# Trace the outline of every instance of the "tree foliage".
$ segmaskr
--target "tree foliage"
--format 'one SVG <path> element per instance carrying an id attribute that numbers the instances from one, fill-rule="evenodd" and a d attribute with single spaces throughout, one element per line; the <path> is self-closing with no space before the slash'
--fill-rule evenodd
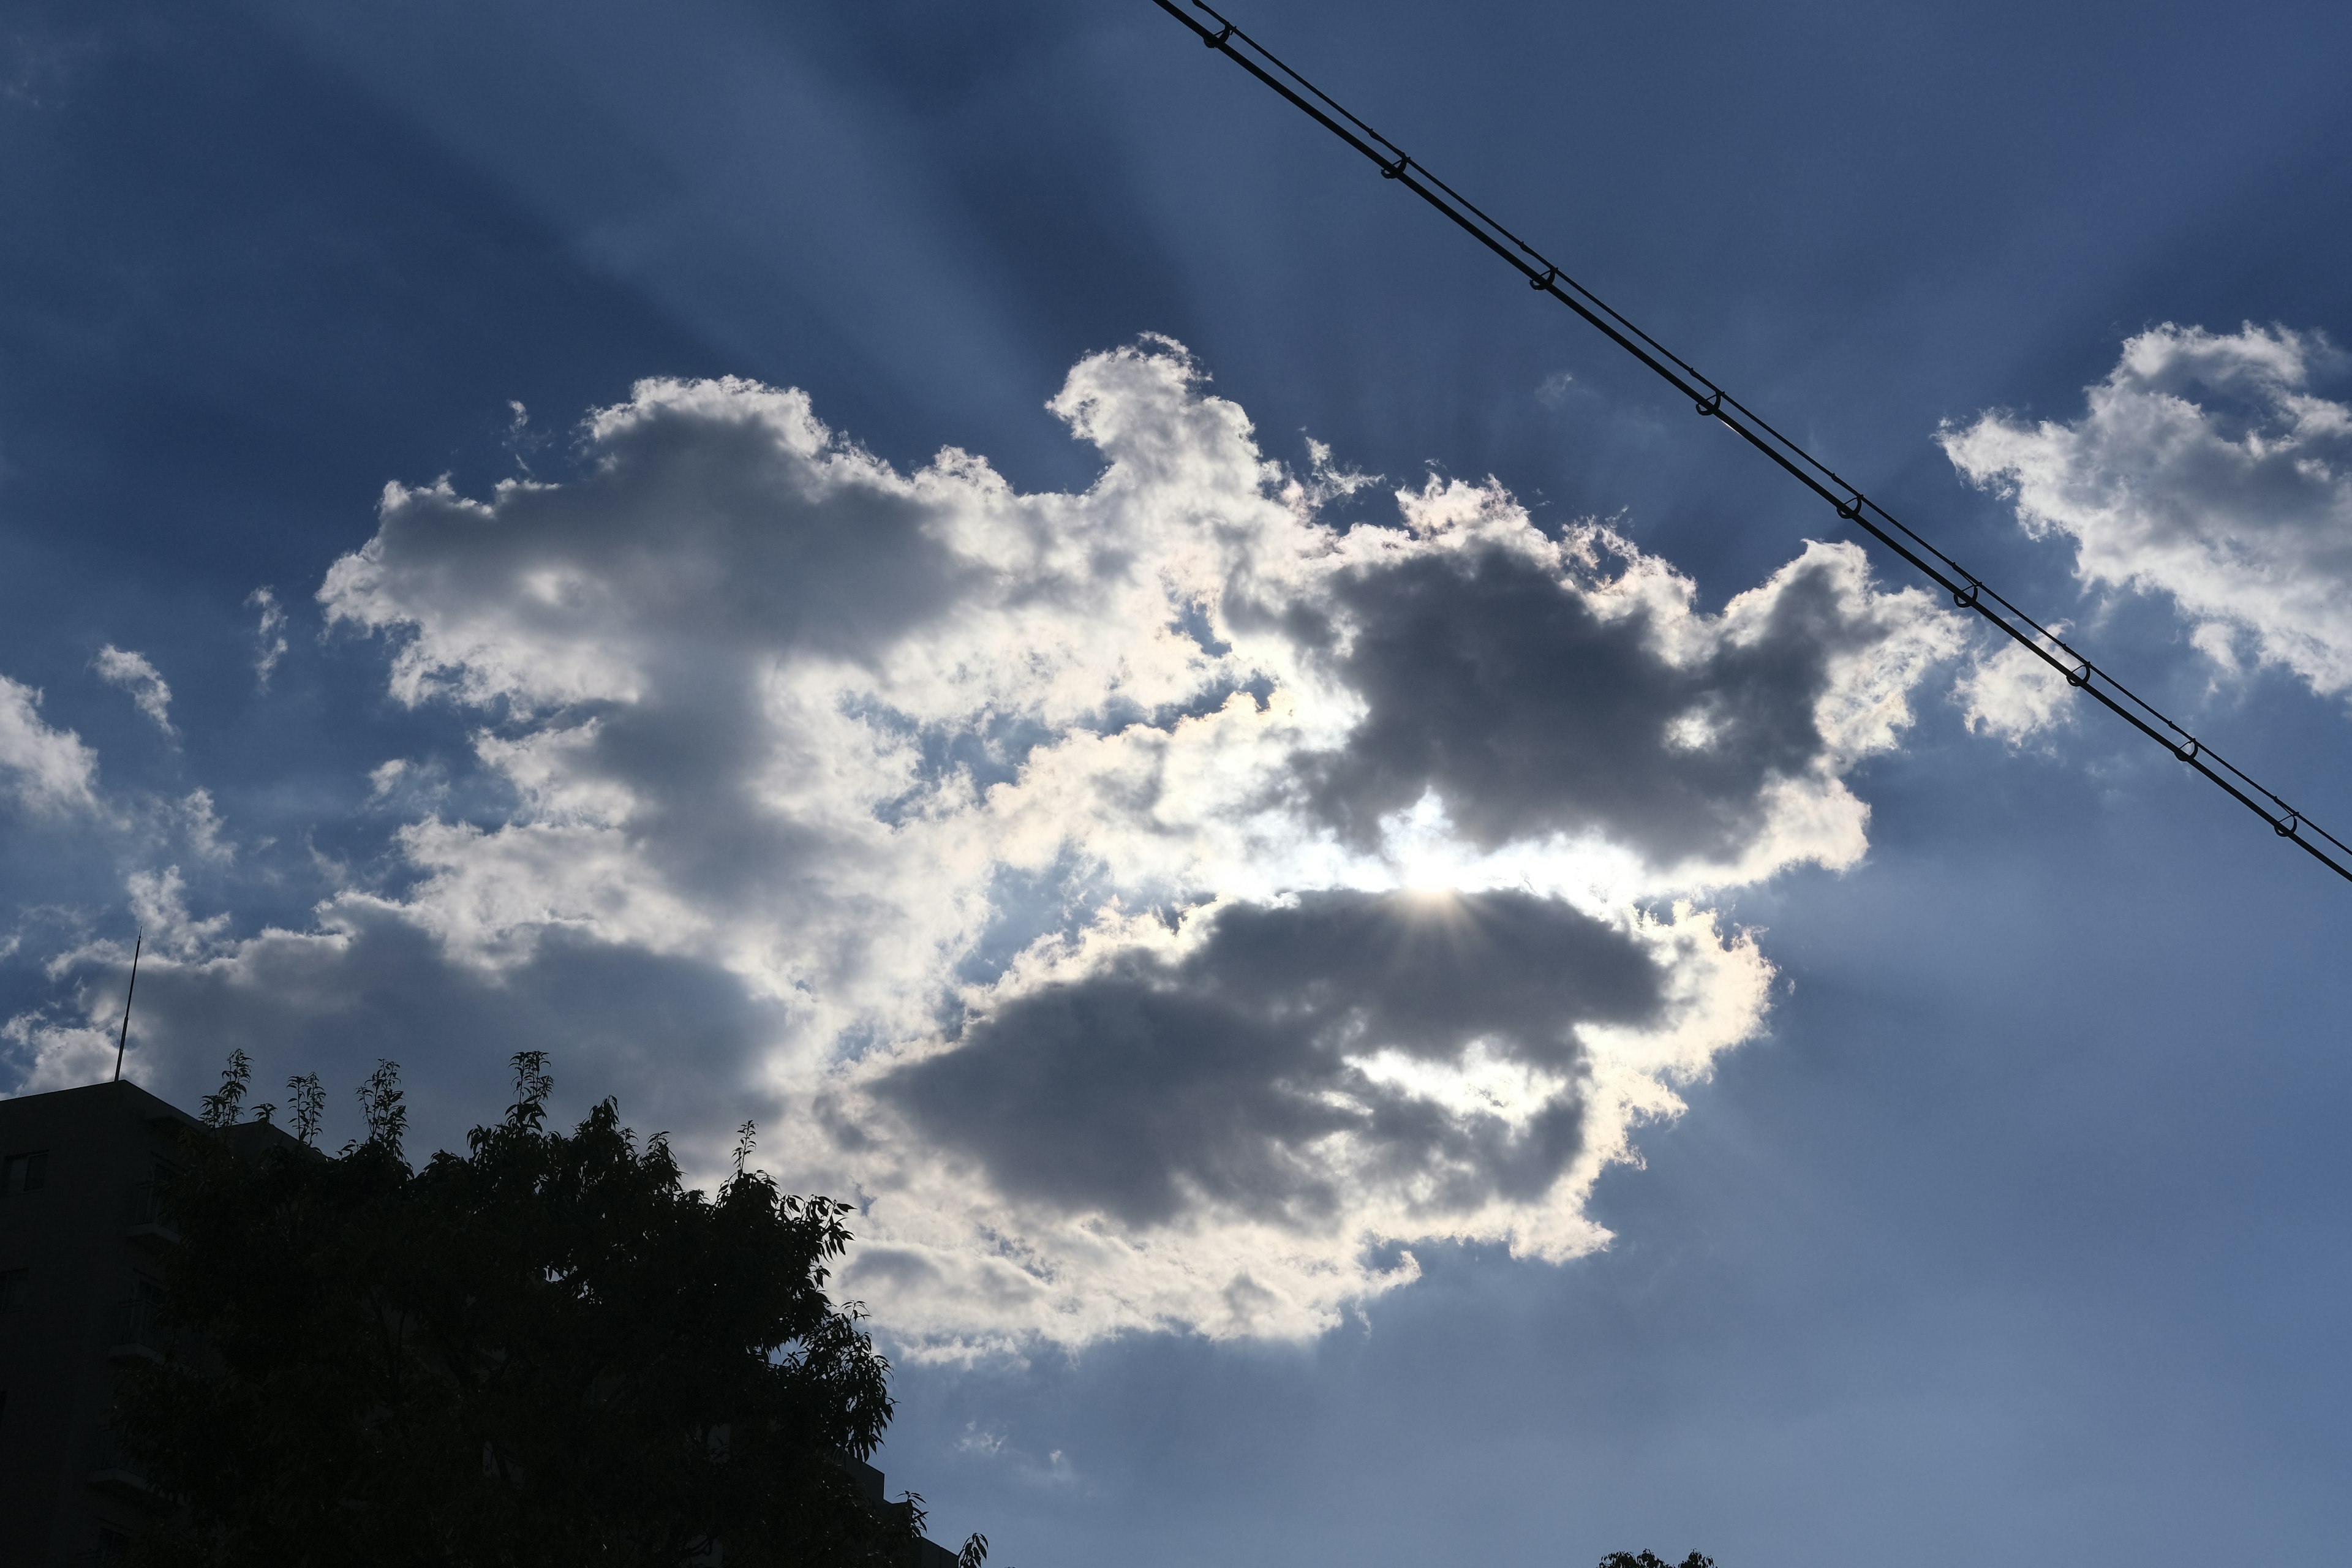
<path id="1" fill-rule="evenodd" d="M 166 1276 L 167 1316 L 183 1336 L 173 1356 L 128 1380 L 119 1417 L 125 1444 L 178 1510 L 141 1542 L 146 1561 L 176 1568 L 574 1564 L 876 1564 L 905 1561 L 920 1512 L 866 1504 L 844 1456 L 868 1457 L 892 1413 L 886 1370 L 852 1305 L 835 1306 L 823 1287 L 849 1239 L 843 1204 L 790 1195 L 742 1163 L 713 1196 L 687 1188 L 663 1136 L 639 1142 L 607 1100 L 571 1133 L 545 1129 L 546 1058 L 517 1057 L 517 1100 L 502 1120 L 413 1170 L 399 1149 L 406 1118 L 394 1070 L 383 1063 L 361 1092 L 370 1133 L 331 1157 L 303 1146 L 317 1126 L 316 1082 L 297 1087 L 299 1144 L 279 1139 L 263 1153 L 214 1134 L 194 1134 L 170 1200 L 183 1238 Z M 233 1067 L 212 1123 L 232 1121 L 246 1075 Z"/>
<path id="2" fill-rule="evenodd" d="M 1696 1551 L 1691 1552 L 1680 1565 L 1668 1563 L 1647 1550 L 1637 1552 L 1618 1552 L 1610 1553 L 1600 1562 L 1599 1568 L 1714 1568 L 1714 1560 Z"/>

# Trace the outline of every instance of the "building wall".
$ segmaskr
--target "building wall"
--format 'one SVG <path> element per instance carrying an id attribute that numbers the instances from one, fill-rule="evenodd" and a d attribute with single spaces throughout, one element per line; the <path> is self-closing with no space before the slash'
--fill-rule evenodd
<path id="1" fill-rule="evenodd" d="M 0 1276 L 18 1274 L 14 1307 L 0 1315 L 0 1568 L 56 1568 L 104 1560 L 147 1514 L 147 1495 L 134 1474 L 113 1460 L 106 1429 L 120 1368 L 158 1349 L 152 1306 L 132 1305 L 160 1294 L 163 1255 L 172 1239 L 152 1208 L 152 1184 L 160 1170 L 181 1163 L 181 1137 L 198 1121 L 131 1083 L 118 1082 L 0 1100 L 0 1152 L 12 1175 L 21 1175 L 20 1157 L 46 1154 L 37 1189 L 0 1192 Z"/>
<path id="2" fill-rule="evenodd" d="M 959 1559 L 956 1553 L 925 1537 L 919 1537 L 909 1546 L 902 1568 L 955 1568 Z M 877 1508 L 906 1507 L 904 1503 L 893 1505 L 887 1500 L 885 1473 L 870 1463 L 852 1458 L 848 1460 L 851 1470 L 867 1501 Z"/>

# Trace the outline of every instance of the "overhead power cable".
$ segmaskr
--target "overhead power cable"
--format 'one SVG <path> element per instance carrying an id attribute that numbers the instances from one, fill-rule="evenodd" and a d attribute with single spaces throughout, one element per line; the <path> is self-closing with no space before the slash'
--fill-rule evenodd
<path id="1" fill-rule="evenodd" d="M 2038 622 L 1562 270 L 1559 266 L 1443 181 L 1202 0 L 1192 0 L 1191 8 L 1210 19 L 1204 24 L 1173 0 L 1153 0 L 1161 10 L 1370 161 L 1383 175 L 1420 197 L 1519 272 L 1533 289 L 1562 303 L 1691 401 L 1696 412 L 1731 430 L 1794 479 L 1950 595 L 1957 608 L 1972 611 L 2087 695 L 2209 780 L 2330 869 L 2352 881 L 2352 848 L 2215 752 L 2047 626 Z"/>

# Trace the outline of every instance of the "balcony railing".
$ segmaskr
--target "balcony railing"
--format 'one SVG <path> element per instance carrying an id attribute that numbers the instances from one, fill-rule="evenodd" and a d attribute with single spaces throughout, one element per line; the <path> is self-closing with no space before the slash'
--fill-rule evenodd
<path id="1" fill-rule="evenodd" d="M 160 1317 L 160 1302 L 144 1297 L 118 1301 L 111 1309 L 108 1344 L 110 1357 L 116 1360 L 162 1359 L 171 1342 Z"/>
<path id="2" fill-rule="evenodd" d="M 154 1488 L 142 1468 L 123 1451 L 118 1433 L 110 1426 L 94 1433 L 89 1452 L 88 1484 L 123 1498 L 143 1500 L 154 1496 Z"/>
<path id="3" fill-rule="evenodd" d="M 124 1214 L 124 1222 L 129 1238 L 152 1246 L 167 1245 L 178 1242 L 179 1233 L 160 1201 L 158 1182 L 149 1181 L 137 1184 L 129 1189 Z"/>

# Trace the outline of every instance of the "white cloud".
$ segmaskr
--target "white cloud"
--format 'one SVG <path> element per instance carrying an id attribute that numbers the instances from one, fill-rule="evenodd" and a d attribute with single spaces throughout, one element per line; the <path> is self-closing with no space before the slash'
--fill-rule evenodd
<path id="1" fill-rule="evenodd" d="M 2087 391 L 2087 413 L 2069 425 L 1988 414 L 1965 429 L 1948 427 L 1939 437 L 1952 461 L 1970 480 L 2014 497 L 2020 520 L 2033 533 L 2061 532 L 2076 542 L 2076 571 L 2084 583 L 2168 595 L 2195 626 L 2194 644 L 2234 673 L 2241 638 L 2262 662 L 2284 665 L 2323 696 L 2352 692 L 2352 407 L 2312 392 L 2314 380 L 2343 361 L 2321 335 L 2248 325 L 2233 335 L 2165 324 L 2127 340 L 2116 369 Z"/>
<path id="2" fill-rule="evenodd" d="M 20 804 L 36 810 L 95 809 L 96 753 L 72 731 L 51 728 L 40 719 L 41 691 L 0 675 L 0 782 Z"/>
<path id="3" fill-rule="evenodd" d="M 235 847 L 223 837 L 225 827 L 217 814 L 210 791 L 200 786 L 178 802 L 172 814 L 188 848 L 202 860 L 224 864 L 235 858 Z"/>
<path id="4" fill-rule="evenodd" d="M 2073 688 L 2063 673 L 2025 647 L 2004 637 L 1974 654 L 1955 685 L 1954 699 L 1964 709 L 1964 722 L 1972 732 L 1990 734 L 2016 747 L 2042 732 L 2073 722 Z M 2052 632 L 2062 637 L 2068 630 L 2064 623 L 2053 623 Z"/>
<path id="5" fill-rule="evenodd" d="M 101 647 L 92 666 L 102 679 L 130 694 L 136 706 L 167 734 L 174 732 L 169 718 L 170 688 L 150 660 L 138 651 L 121 649 L 110 644 Z"/>
<path id="6" fill-rule="evenodd" d="M 118 1037 L 111 1026 L 99 1020 L 94 1015 L 82 1021 L 58 1021 L 35 1014 L 21 1014 L 0 1025 L 0 1039 L 7 1042 L 31 1063 L 16 1085 L 16 1094 L 37 1093 L 101 1082 L 110 1077 L 117 1053 Z M 96 1002 L 94 986 L 87 999 Z"/>
<path id="7" fill-rule="evenodd" d="M 186 884 L 176 864 L 158 872 L 133 872 L 127 880 L 130 904 L 145 945 L 159 955 L 192 959 L 218 952 L 231 918 L 224 911 L 201 919 L 193 917 L 186 905 Z"/>
<path id="8" fill-rule="evenodd" d="M 1079 493 L 1016 492 L 981 458 L 951 448 L 912 474 L 895 471 L 818 422 L 804 395 L 739 381 L 644 383 L 585 430 L 586 475 L 569 482 L 387 489 L 376 535 L 335 563 L 319 595 L 331 622 L 383 634 L 397 700 L 473 716 L 473 761 L 515 807 L 500 819 L 438 816 L 444 795 L 388 762 L 372 775 L 377 808 L 411 814 L 398 831 L 396 889 L 352 886 L 321 907 L 312 930 L 236 938 L 186 910 L 176 876 L 140 886 L 171 936 L 141 1005 L 153 1061 L 226 1041 L 297 1056 L 329 1039 L 470 1072 L 520 1043 L 554 1040 L 568 1071 L 714 1164 L 747 1110 L 761 1117 L 764 1157 L 790 1183 L 866 1197 L 848 1281 L 910 1345 L 940 1352 L 1129 1330 L 1303 1335 L 1353 1299 L 1413 1277 L 1403 1244 L 1429 1237 L 1506 1241 L 1523 1255 L 1566 1258 L 1604 1243 L 1584 1209 L 1592 1182 L 1648 1119 L 1676 1114 L 1679 1089 L 1761 1023 L 1772 970 L 1747 935 L 1693 900 L 1794 864 L 1852 865 L 1866 849 L 1867 808 L 1847 785 L 1862 759 L 1896 744 L 1927 669 L 1959 648 L 1957 619 L 1919 593 L 1879 591 L 1857 550 L 1818 543 L 1717 615 L 1665 564 L 1595 523 L 1546 535 L 1496 486 L 1438 483 L 1399 493 L 1350 527 L 1329 514 L 1377 505 L 1322 450 L 1295 477 L 1264 458 L 1244 416 L 1162 342 L 1080 363 L 1051 405 L 1108 463 Z"/>
<path id="9" fill-rule="evenodd" d="M 288 643 L 284 634 L 288 617 L 270 586 L 255 588 L 245 601 L 247 607 L 258 609 L 259 616 L 255 636 L 256 658 L 254 667 L 258 686 L 266 691 L 277 666 L 288 652 Z"/>
<path id="10" fill-rule="evenodd" d="M 956 1452 L 972 1458 L 1002 1464 L 1021 1482 L 1034 1487 L 1066 1489 L 1082 1487 L 1085 1483 L 1062 1449 L 1050 1449 L 1042 1460 L 1029 1451 L 1010 1442 L 1005 1432 L 970 1421 L 954 1446 Z"/>

